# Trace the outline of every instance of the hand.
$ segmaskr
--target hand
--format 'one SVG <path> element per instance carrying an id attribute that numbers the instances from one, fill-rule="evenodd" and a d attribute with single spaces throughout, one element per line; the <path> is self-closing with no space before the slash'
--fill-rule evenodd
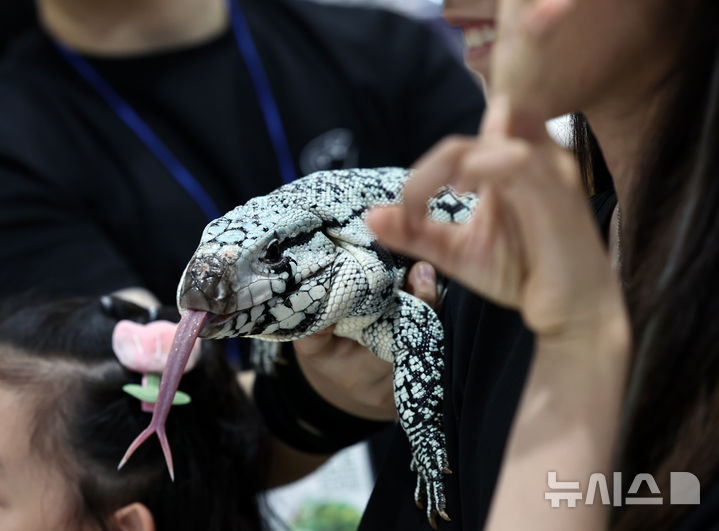
<path id="1" fill-rule="evenodd" d="M 620 287 L 603 247 L 571 156 L 549 140 L 542 116 L 510 108 L 501 101 L 490 108 L 480 140 L 452 139 L 440 145 L 418 164 L 416 173 L 405 186 L 405 204 L 369 212 L 368 225 L 389 249 L 429 260 L 450 276 L 499 303 L 520 310 L 527 326 L 536 333 L 534 358 L 513 423 L 488 522 L 488 530 L 535 528 L 552 529 L 588 529 L 606 525 L 600 506 L 585 506 L 569 513 L 550 509 L 544 497 L 546 470 L 561 470 L 566 477 L 586 477 L 597 469 L 608 473 L 616 433 L 630 348 L 629 328 Z M 447 182 L 460 190 L 479 194 L 477 210 L 466 225 L 442 225 L 429 221 L 425 215 L 427 198 Z"/>
<path id="2" fill-rule="evenodd" d="M 338 408 L 360 417 L 372 420 L 395 420 L 397 415 L 395 407 L 393 388 L 393 368 L 391 364 L 380 359 L 366 348 L 349 339 L 332 335 L 333 326 L 311 336 L 293 342 L 298 362 L 305 376 L 315 390 L 326 400 Z M 432 306 L 436 299 L 436 280 L 434 270 L 429 264 L 420 262 L 414 265 L 409 272 L 406 290 Z"/>
<path id="3" fill-rule="evenodd" d="M 538 334 L 556 334 L 580 322 L 592 326 L 597 311 L 620 312 L 623 305 L 619 286 L 602 243 L 580 181 L 578 169 L 571 155 L 553 142 L 546 131 L 543 117 L 526 111 L 510 110 L 505 100 L 500 99 L 490 106 L 480 139 L 454 138 L 443 142 L 420 161 L 404 192 L 404 204 L 376 209 L 369 213 L 368 224 L 383 243 L 395 251 L 427 260 L 471 289 L 502 305 L 519 309 L 527 325 Z M 458 190 L 476 192 L 480 198 L 473 218 L 465 225 L 438 224 L 426 219 L 426 201 L 440 186 L 452 183 Z"/>

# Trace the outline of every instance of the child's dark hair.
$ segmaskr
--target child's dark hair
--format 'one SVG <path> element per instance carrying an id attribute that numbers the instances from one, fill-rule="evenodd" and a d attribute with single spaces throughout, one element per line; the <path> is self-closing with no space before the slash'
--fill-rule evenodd
<path id="1" fill-rule="evenodd" d="M 129 444 L 148 423 L 149 414 L 141 411 L 141 403 L 121 390 L 125 383 L 139 383 L 141 375 L 127 370 L 119 364 L 111 348 L 112 330 L 119 319 L 150 320 L 146 310 L 115 298 L 73 299 L 40 303 L 8 305 L 11 311 L 0 311 L 0 384 L 19 391 L 35 405 L 31 449 L 59 464 L 76 488 L 77 521 L 94 520 L 105 530 L 112 512 L 132 502 L 141 502 L 152 512 L 158 530 L 261 530 L 257 498 L 267 475 L 267 437 L 257 412 L 237 384 L 235 376 L 216 344 L 205 342 L 199 364 L 183 377 L 181 388 L 193 398 L 189 405 L 173 407 L 167 422 L 167 432 L 175 461 L 176 481 L 170 480 L 158 442 L 154 439 L 142 446 L 120 472 L 115 468 Z"/>

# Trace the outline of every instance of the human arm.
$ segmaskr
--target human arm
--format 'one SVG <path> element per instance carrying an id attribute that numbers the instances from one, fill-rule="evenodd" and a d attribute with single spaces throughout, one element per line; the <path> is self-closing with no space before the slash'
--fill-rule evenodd
<path id="1" fill-rule="evenodd" d="M 571 157 L 547 139 L 543 121 L 533 114 L 511 114 L 500 105 L 491 111 L 483 139 L 452 139 L 443 143 L 417 165 L 417 171 L 405 190 L 405 205 L 372 212 L 367 220 L 382 242 L 397 251 L 430 260 L 443 272 L 497 303 L 519 310 L 527 327 L 535 333 L 535 359 L 513 427 L 491 513 L 489 529 L 545 528 L 550 529 L 588 529 L 605 527 L 605 513 L 600 507 L 553 511 L 544 497 L 548 471 L 557 470 L 560 476 L 575 480 L 609 467 L 615 437 L 630 344 L 628 324 L 620 287 L 604 250 L 578 179 L 578 172 Z M 481 194 L 476 213 L 466 226 L 437 225 L 424 219 L 426 197 L 447 182 Z"/>
<path id="2" fill-rule="evenodd" d="M 549 492 L 548 473 L 553 470 L 561 481 L 578 481 L 585 487 L 591 474 L 602 473 L 605 478 L 612 478 L 611 466 L 626 375 L 628 343 L 626 321 L 616 315 L 608 315 L 606 322 L 595 322 L 592 331 L 574 338 L 565 336 L 537 338 L 535 357 L 510 434 L 487 526 L 487 530 L 509 530 L 524 527 L 530 517 L 535 529 L 560 530 L 600 530 L 609 528 L 607 507 L 599 502 L 589 505 L 579 502 L 576 508 L 553 508 L 543 494 Z"/>
<path id="3" fill-rule="evenodd" d="M 271 456 L 267 484 L 269 488 L 279 487 L 295 481 L 309 474 L 318 468 L 330 458 L 332 454 L 313 454 L 297 450 L 274 436 L 270 434 Z M 250 370 L 239 372 L 237 376 L 238 382 L 243 390 L 248 396 L 252 396 L 256 373 Z"/>

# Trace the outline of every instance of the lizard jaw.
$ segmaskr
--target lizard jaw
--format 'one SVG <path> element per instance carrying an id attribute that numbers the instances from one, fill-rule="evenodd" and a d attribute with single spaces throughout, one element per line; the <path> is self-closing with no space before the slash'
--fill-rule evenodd
<path id="1" fill-rule="evenodd" d="M 216 314 L 208 313 L 208 318 L 205 326 L 221 327 L 227 323 L 235 318 L 239 312 L 235 312 L 227 314 Z"/>
<path id="2" fill-rule="evenodd" d="M 273 288 L 277 288 L 279 279 L 264 276 L 253 272 L 249 264 L 234 264 L 210 255 L 200 255 L 193 258 L 188 265 L 179 284 L 177 302 L 180 309 L 190 308 L 203 310 L 212 314 L 229 316 L 238 312 L 248 311 L 274 297 Z M 284 288 L 283 280 L 279 285 Z"/>

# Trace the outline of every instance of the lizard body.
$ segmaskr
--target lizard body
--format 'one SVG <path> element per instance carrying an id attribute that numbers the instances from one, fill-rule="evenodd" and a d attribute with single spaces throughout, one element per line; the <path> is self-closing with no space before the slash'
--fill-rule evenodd
<path id="1" fill-rule="evenodd" d="M 431 524 L 437 514 L 446 519 L 443 475 L 450 472 L 442 423 L 443 328 L 434 311 L 425 303 L 402 290 L 410 261 L 381 247 L 364 222 L 366 211 L 373 206 L 400 202 L 409 171 L 397 167 L 366 170 L 340 170 L 315 173 L 284 186 L 265 196 L 255 198 L 208 224 L 177 289 L 178 308 L 208 311 L 209 315 L 201 335 L 208 338 L 248 336 L 270 341 L 288 341 L 304 337 L 336 323 L 335 334 L 356 340 L 384 360 L 394 363 L 394 391 L 400 424 L 408 436 L 413 456 L 410 466 L 418 474 L 415 502 L 425 505 Z M 429 201 L 429 215 L 440 222 L 465 222 L 470 216 L 476 199 L 472 196 L 458 196 L 447 188 Z"/>

